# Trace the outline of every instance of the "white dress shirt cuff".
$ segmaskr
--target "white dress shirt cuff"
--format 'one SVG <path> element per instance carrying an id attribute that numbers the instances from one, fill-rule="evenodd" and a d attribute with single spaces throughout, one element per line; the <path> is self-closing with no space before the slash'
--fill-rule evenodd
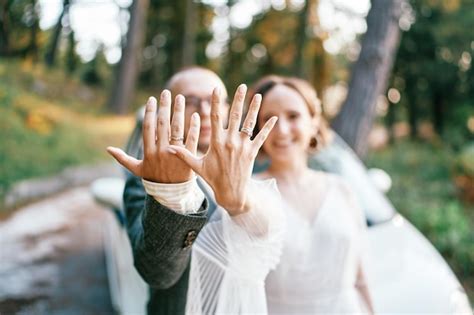
<path id="1" fill-rule="evenodd" d="M 182 214 L 188 214 L 197 213 L 201 206 L 205 198 L 204 194 L 198 186 L 196 176 L 194 178 L 186 182 L 174 184 L 168 184 L 152 182 L 142 179 L 143 184 L 146 192 L 154 198 L 158 202 L 176 212 Z"/>

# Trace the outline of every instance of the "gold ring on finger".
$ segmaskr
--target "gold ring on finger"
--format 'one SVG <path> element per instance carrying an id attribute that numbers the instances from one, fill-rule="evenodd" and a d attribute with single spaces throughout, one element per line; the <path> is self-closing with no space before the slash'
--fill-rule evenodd
<path id="1" fill-rule="evenodd" d="M 172 136 L 171 135 L 170 140 L 176 142 L 180 142 L 184 141 L 184 137 L 176 137 Z"/>
<path id="2" fill-rule="evenodd" d="M 252 137 L 253 133 L 253 129 L 247 127 L 243 127 L 241 130 L 242 133 L 246 134 L 249 138 Z"/>

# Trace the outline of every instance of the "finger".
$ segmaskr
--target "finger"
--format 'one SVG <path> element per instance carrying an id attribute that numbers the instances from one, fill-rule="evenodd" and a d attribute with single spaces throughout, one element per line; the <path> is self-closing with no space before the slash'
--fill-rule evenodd
<path id="1" fill-rule="evenodd" d="M 122 150 L 118 148 L 112 147 L 107 147 L 107 152 L 114 157 L 117 161 L 119 163 L 124 167 L 127 169 L 136 176 L 141 177 L 142 177 L 141 170 L 141 165 L 142 161 L 130 156 L 127 154 Z"/>
<path id="2" fill-rule="evenodd" d="M 221 114 L 220 110 L 221 104 L 221 93 L 220 88 L 216 87 L 213 91 L 212 95 L 211 106 L 211 140 L 212 142 L 219 141 L 222 136 L 222 132 L 223 126 Z"/>
<path id="3" fill-rule="evenodd" d="M 145 112 L 143 124 L 142 128 L 144 148 L 144 155 L 147 156 L 151 152 L 156 151 L 156 141 L 155 143 L 156 135 L 156 119 L 157 103 L 156 98 L 150 97 L 147 102 Z"/>
<path id="4" fill-rule="evenodd" d="M 200 130 L 200 117 L 198 113 L 193 113 L 192 117 L 191 115 L 191 120 L 190 125 L 186 139 L 186 143 L 185 145 L 186 149 L 190 151 L 191 153 L 196 154 L 198 145 Z"/>
<path id="5" fill-rule="evenodd" d="M 256 136 L 254 140 L 253 140 L 255 152 L 259 152 L 258 151 L 265 141 L 273 128 L 275 124 L 278 119 L 275 115 L 268 120 L 260 131 Z"/>
<path id="6" fill-rule="evenodd" d="M 201 174 L 202 164 L 202 159 L 196 156 L 184 147 L 173 145 L 168 146 L 168 151 L 173 154 L 174 154 L 179 158 L 191 168 L 198 174 L 200 175 Z"/>
<path id="7" fill-rule="evenodd" d="M 171 126 L 171 131 L 170 144 L 178 145 L 183 144 L 184 136 L 184 118 L 185 100 L 182 95 L 176 95 L 172 119 Z"/>
<path id="8" fill-rule="evenodd" d="M 237 132 L 239 129 L 241 121 L 243 105 L 247 88 L 245 84 L 241 84 L 237 89 L 233 100 L 232 106 L 230 110 L 229 119 L 229 126 L 228 128 L 229 132 Z"/>
<path id="9" fill-rule="evenodd" d="M 159 147 L 167 146 L 169 143 L 170 116 L 171 98 L 171 94 L 169 90 L 165 90 L 161 93 L 160 100 L 160 105 L 158 110 L 157 125 L 157 142 Z"/>
<path id="10" fill-rule="evenodd" d="M 241 128 L 248 130 L 253 131 L 255 127 L 258 113 L 261 105 L 262 97 L 260 94 L 256 94 L 252 99 L 249 109 L 243 124 Z"/>

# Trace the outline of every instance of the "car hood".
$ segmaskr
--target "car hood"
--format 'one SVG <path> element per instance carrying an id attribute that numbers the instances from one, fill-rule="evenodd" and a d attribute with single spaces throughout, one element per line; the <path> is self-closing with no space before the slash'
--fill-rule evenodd
<path id="1" fill-rule="evenodd" d="M 437 313 L 450 314 L 464 312 L 470 309 L 468 300 L 459 282 L 445 261 L 428 240 L 401 215 L 397 214 L 391 220 L 369 228 L 369 255 L 367 261 L 369 273 L 368 278 L 376 312 L 381 313 Z"/>

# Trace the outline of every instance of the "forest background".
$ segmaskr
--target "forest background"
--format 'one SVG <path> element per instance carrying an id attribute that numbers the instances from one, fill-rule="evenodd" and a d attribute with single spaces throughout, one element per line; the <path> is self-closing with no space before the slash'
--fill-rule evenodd
<path id="1" fill-rule="evenodd" d="M 355 1 L 356 5 L 347 5 L 348 1 L 328 0 L 203 1 L 175 0 L 2 0 L 0 10 L 0 123 L 2 134 L 0 141 L 0 199 L 4 200 L 14 186 L 21 180 L 55 174 L 70 166 L 97 163 L 108 159 L 104 150 L 106 145 L 123 146 L 135 122 L 134 113 L 150 95 L 157 95 L 170 75 L 185 66 L 195 64 L 211 68 L 221 76 L 231 92 L 241 81 L 250 84 L 263 74 L 272 73 L 300 76 L 309 80 L 322 98 L 325 115 L 368 166 L 382 168 L 392 176 L 393 186 L 388 195 L 395 207 L 424 233 L 447 260 L 468 292 L 472 303 L 474 296 L 474 76 L 472 57 L 474 50 L 474 0 L 391 0 Z M 3 205 L 3 213 L 13 210 Z"/>

